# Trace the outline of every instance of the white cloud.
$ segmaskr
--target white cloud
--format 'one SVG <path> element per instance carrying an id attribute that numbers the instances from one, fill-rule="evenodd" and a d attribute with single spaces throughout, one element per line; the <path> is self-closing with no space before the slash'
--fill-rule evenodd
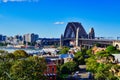
<path id="1" fill-rule="evenodd" d="M 64 22 L 56 22 L 53 24 L 64 24 Z"/>
<path id="2" fill-rule="evenodd" d="M 38 2 L 40 0 L 3 0 L 1 1 L 5 3 L 10 2 Z"/>
<path id="3" fill-rule="evenodd" d="M 3 2 L 7 2 L 7 0 L 3 0 Z"/>

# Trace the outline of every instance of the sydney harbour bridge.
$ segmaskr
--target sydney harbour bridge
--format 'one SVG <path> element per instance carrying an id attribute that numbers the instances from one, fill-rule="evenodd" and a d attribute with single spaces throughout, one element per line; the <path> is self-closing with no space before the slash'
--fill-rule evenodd
<path id="1" fill-rule="evenodd" d="M 100 44 L 102 47 L 106 47 L 107 45 L 111 45 L 118 46 L 118 49 L 120 45 L 120 41 L 116 40 L 103 39 L 95 38 L 95 35 L 94 28 L 91 28 L 88 34 L 87 33 L 81 23 L 77 22 L 69 22 L 66 27 L 65 32 L 64 30 L 64 35 L 61 35 L 60 44 L 62 46 L 79 46 L 77 47 L 81 46 L 88 47 L 88 48 L 91 47 L 96 44 Z"/>

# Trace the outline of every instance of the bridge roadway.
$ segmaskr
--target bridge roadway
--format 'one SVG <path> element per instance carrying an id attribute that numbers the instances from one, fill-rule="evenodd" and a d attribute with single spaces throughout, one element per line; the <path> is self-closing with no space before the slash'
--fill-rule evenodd
<path id="1" fill-rule="evenodd" d="M 97 41 L 113 41 L 115 40 L 103 39 L 89 39 L 79 38 L 79 40 L 84 40 Z M 76 38 L 65 38 L 62 40 L 76 40 Z M 120 40 L 116 40 L 119 41 L 120 41 Z"/>
<path id="2" fill-rule="evenodd" d="M 79 41 L 79 45 L 86 46 L 93 46 L 95 44 L 99 44 L 105 46 L 109 45 L 113 45 L 113 41 L 115 41 L 115 40 L 101 39 L 87 39 L 79 38 L 78 41 L 79 39 L 78 43 Z M 64 43 L 65 42 L 74 41 L 77 39 L 75 38 L 63 38 Z"/>

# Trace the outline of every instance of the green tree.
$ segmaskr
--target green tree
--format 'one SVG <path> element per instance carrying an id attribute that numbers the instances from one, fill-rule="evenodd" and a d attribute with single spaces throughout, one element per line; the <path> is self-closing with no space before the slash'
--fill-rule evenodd
<path id="1" fill-rule="evenodd" d="M 83 52 L 79 51 L 77 52 L 76 52 L 73 60 L 78 64 L 76 65 L 85 64 L 85 57 L 84 59 L 85 55 Z"/>
<path id="2" fill-rule="evenodd" d="M 110 52 L 104 51 L 99 51 L 101 52 L 97 52 L 97 53 L 93 55 L 92 53 L 92 57 L 91 55 L 87 60 L 86 58 L 86 69 L 91 72 L 95 75 L 95 80 L 117 80 L 119 79 L 115 76 L 115 72 L 114 74 L 112 71 L 110 71 L 112 67 L 113 67 L 117 64 L 113 64 L 111 61 L 112 58 L 114 61 L 114 56 L 109 53 Z M 120 68 L 116 67 L 115 66 L 115 70 Z M 111 48 L 110 50 L 112 51 Z M 115 50 L 114 48 L 113 50 Z"/>
<path id="3" fill-rule="evenodd" d="M 10 80 L 11 79 L 10 74 L 10 69 L 12 65 L 12 62 L 6 61 L 2 61 L 4 62 L 0 62 L 0 80 Z"/>
<path id="4" fill-rule="evenodd" d="M 2 50 L 0 50 L 0 55 L 4 56 L 4 55 L 8 54 L 8 51 Z"/>
<path id="5" fill-rule="evenodd" d="M 0 49 L 0 53 L 5 53 L 7 51 L 1 50 Z"/>
<path id="6" fill-rule="evenodd" d="M 69 49 L 69 48 L 65 46 L 63 47 L 62 48 L 59 53 L 60 54 L 64 54 L 68 53 Z"/>
<path id="7" fill-rule="evenodd" d="M 94 73 L 96 73 L 98 65 L 99 65 L 99 62 L 98 64 L 95 58 L 96 57 L 91 56 L 93 57 L 91 57 L 87 59 L 86 60 L 86 69 L 91 72 Z"/>
<path id="8" fill-rule="evenodd" d="M 5 58 L 14 59 L 15 57 L 16 56 L 11 53 L 9 53 L 5 55 Z"/>
<path id="9" fill-rule="evenodd" d="M 18 58 L 23 58 L 28 57 L 28 54 L 23 50 L 18 50 L 14 51 L 13 55 Z"/>
<path id="10" fill-rule="evenodd" d="M 92 56 L 93 54 L 92 53 L 92 49 L 88 49 L 86 52 L 86 53 L 88 56 Z"/>
<path id="11" fill-rule="evenodd" d="M 112 68 L 110 67 L 114 65 L 112 64 L 99 64 L 98 69 L 97 67 L 97 71 L 95 75 L 96 75 L 95 78 L 95 79 L 100 80 L 117 80 L 117 77 L 114 76 L 112 72 L 108 71 Z"/>
<path id="12" fill-rule="evenodd" d="M 105 51 L 100 51 L 96 53 L 96 57 L 98 58 L 98 57 L 102 58 L 105 57 L 109 57 L 110 53 L 109 53 Z"/>
<path id="13" fill-rule="evenodd" d="M 68 62 L 64 64 L 60 67 L 60 70 L 63 75 L 64 74 L 70 74 L 76 70 L 78 69 L 78 67 L 76 63 L 74 62 Z"/>
<path id="14" fill-rule="evenodd" d="M 10 70 L 10 74 L 12 78 L 12 79 L 17 80 L 38 80 L 43 79 L 43 80 L 47 78 L 44 76 L 44 72 L 46 68 L 46 64 L 44 59 L 43 58 L 33 57 L 29 57 L 29 58 L 21 60 L 17 60 L 13 65 Z"/>
<path id="15" fill-rule="evenodd" d="M 87 49 L 86 48 L 82 48 L 81 51 L 83 55 L 87 55 L 86 54 Z"/>
<path id="16" fill-rule="evenodd" d="M 101 44 L 100 43 L 96 43 L 95 45 L 94 43 L 94 46 L 101 47 Z"/>
<path id="17" fill-rule="evenodd" d="M 23 58 L 19 58 L 13 59 L 16 57 L 11 53 L 9 53 L 5 55 L 0 55 L 0 80 L 37 80 L 41 79 L 45 80 L 47 78 L 44 76 L 44 72 L 46 68 L 46 64 L 45 59 L 37 57 L 31 57 Z"/>
<path id="18" fill-rule="evenodd" d="M 11 53 L 7 53 L 0 55 L 0 62 L 7 62 L 11 61 L 15 59 L 15 56 Z"/>
<path id="19" fill-rule="evenodd" d="M 113 46 L 109 46 L 106 48 L 106 52 L 108 52 L 114 54 L 115 53 L 119 53 L 120 51 L 116 49 L 117 48 Z"/>

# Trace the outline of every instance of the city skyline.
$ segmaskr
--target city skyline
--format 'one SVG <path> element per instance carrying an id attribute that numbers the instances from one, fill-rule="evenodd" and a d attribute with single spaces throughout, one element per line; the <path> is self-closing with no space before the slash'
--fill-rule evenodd
<path id="1" fill-rule="evenodd" d="M 65 0 L 21 0 L 0 0 L 0 30 L 1 28 L 0 34 L 6 35 L 9 36 L 18 35 L 16 34 L 22 35 L 28 33 L 35 33 L 39 34 L 40 37 L 60 37 L 61 34 L 64 34 L 64 31 L 66 26 L 68 22 L 80 22 L 83 26 L 85 29 L 88 34 L 89 32 L 89 30 L 92 26 L 94 28 L 96 36 L 99 37 L 116 37 L 120 35 L 119 28 L 120 30 L 120 10 L 119 12 L 120 7 L 119 4 L 120 6 L 119 0 L 114 1 L 112 0 L 90 0 Z"/>

